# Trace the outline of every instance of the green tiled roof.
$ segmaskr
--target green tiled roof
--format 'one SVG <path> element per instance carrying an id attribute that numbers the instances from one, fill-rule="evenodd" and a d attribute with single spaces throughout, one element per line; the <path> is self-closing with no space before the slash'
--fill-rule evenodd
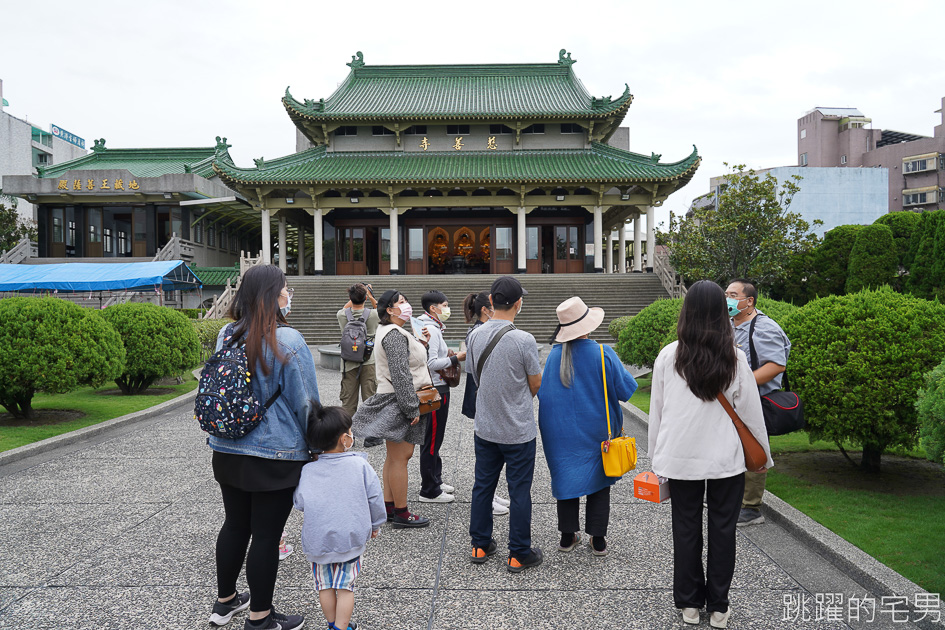
<path id="1" fill-rule="evenodd" d="M 207 267 L 205 268 L 191 267 L 191 269 L 204 286 L 221 286 L 225 285 L 228 279 L 232 279 L 234 284 L 239 275 L 239 269 L 235 267 Z"/>
<path id="2" fill-rule="evenodd" d="M 130 149 L 105 149 L 103 143 L 99 149 L 79 158 L 42 168 L 39 177 L 44 178 L 55 178 L 70 170 L 91 170 L 126 169 L 137 177 L 157 177 L 168 174 L 181 174 L 187 172 L 192 172 L 202 177 L 212 177 L 214 173 L 212 166 L 215 148 L 152 148 Z"/>
<path id="3" fill-rule="evenodd" d="M 327 152 L 324 146 L 316 147 L 285 157 L 265 162 L 262 168 L 238 168 L 227 160 L 216 160 L 213 165 L 224 181 L 245 185 L 260 184 L 284 184 L 297 185 L 382 183 L 387 184 L 540 182 L 597 182 L 634 183 L 668 181 L 692 174 L 698 166 L 699 157 L 695 147 L 689 157 L 674 163 L 658 163 L 658 156 L 645 156 L 593 142 L 590 149 L 559 149 L 514 151 L 412 152 Z"/>
<path id="4" fill-rule="evenodd" d="M 287 90 L 283 102 L 291 117 L 313 120 L 448 119 L 486 119 L 497 120 L 521 118 L 597 118 L 624 114 L 633 97 L 626 86 L 619 98 L 593 98 L 572 70 L 572 62 L 562 52 L 559 63 L 550 64 L 364 66 L 363 60 L 350 63 L 351 71 L 343 83 L 326 99 L 297 101 Z"/>

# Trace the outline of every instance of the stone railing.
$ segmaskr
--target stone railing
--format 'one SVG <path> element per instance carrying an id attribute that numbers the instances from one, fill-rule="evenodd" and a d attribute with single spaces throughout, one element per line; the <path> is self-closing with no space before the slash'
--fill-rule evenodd
<path id="1" fill-rule="evenodd" d="M 683 281 L 682 277 L 677 274 L 669 262 L 669 253 L 665 248 L 659 247 L 655 253 L 654 260 L 654 270 L 661 282 L 663 286 L 672 298 L 683 297 L 687 294 L 687 289 Z"/>
<path id="2" fill-rule="evenodd" d="M 212 305 L 204 314 L 203 319 L 212 319 L 224 317 L 228 314 L 239 285 L 239 278 L 236 286 L 231 286 L 231 279 L 227 279 L 227 283 L 225 288 L 219 296 L 214 296 Z"/>
<path id="3" fill-rule="evenodd" d="M 0 264 L 20 264 L 29 258 L 38 256 L 38 245 L 24 236 L 16 246 L 4 253 L 0 255 Z"/>
<path id="4" fill-rule="evenodd" d="M 182 260 L 187 263 L 193 262 L 195 251 L 194 243 L 183 239 L 174 234 L 167 244 L 157 252 L 152 261 Z"/>
<path id="5" fill-rule="evenodd" d="M 240 258 L 240 280 L 248 269 L 263 262 L 262 256 L 260 251 L 256 257 L 252 257 L 249 252 L 241 251 Z"/>

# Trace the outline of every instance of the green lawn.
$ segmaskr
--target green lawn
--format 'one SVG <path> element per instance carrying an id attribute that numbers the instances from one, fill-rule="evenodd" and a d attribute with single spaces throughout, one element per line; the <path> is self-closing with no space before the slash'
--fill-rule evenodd
<path id="1" fill-rule="evenodd" d="M 55 395 L 37 394 L 33 400 L 33 409 L 66 409 L 80 411 L 86 415 L 78 419 L 55 424 L 27 426 L 10 426 L 0 420 L 0 451 L 4 451 L 92 425 L 130 413 L 142 410 L 177 397 L 196 388 L 197 381 L 187 372 L 185 383 L 159 387 L 175 390 L 171 393 L 156 395 L 145 394 L 136 396 L 114 395 L 104 395 L 96 392 L 116 389 L 116 384 L 110 383 L 98 388 L 83 388 L 72 393 Z M 0 412 L 5 412 L 0 406 Z"/>
<path id="2" fill-rule="evenodd" d="M 776 458 L 778 454 L 840 450 L 833 442 L 820 441 L 810 442 L 806 432 L 802 431 L 772 438 L 770 442 L 776 465 L 768 474 L 766 486 L 769 491 L 843 538 L 932 593 L 945 593 L 945 515 L 945 496 L 899 496 L 887 493 L 830 486 L 809 482 L 778 471 Z M 636 379 L 640 387 L 629 402 L 649 414 L 649 392 L 650 378 Z M 896 448 L 888 450 L 888 454 L 924 459 L 924 452 L 919 448 L 911 450 Z M 853 445 L 843 445 L 854 460 L 858 462 L 859 453 Z"/>

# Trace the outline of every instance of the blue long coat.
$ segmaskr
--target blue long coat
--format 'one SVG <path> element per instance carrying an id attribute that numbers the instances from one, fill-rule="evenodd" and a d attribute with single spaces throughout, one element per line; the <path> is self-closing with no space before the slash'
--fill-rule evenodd
<path id="1" fill-rule="evenodd" d="M 561 344 L 555 345 L 547 358 L 539 391 L 539 426 L 544 451 L 551 475 L 553 496 L 560 501 L 591 494 L 615 483 L 618 479 L 604 476 L 600 445 L 608 437 L 601 364 L 600 345 L 593 340 L 581 339 L 570 342 L 574 372 L 571 388 L 565 388 L 560 379 Z M 625 368 L 612 348 L 604 345 L 611 427 L 615 437 L 622 431 L 623 415 L 619 401 L 628 401 L 638 387 L 636 381 Z"/>

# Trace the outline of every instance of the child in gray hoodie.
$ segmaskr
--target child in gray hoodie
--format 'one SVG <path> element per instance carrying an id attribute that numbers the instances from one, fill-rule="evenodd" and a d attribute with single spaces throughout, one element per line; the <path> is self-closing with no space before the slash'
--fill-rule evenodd
<path id="1" fill-rule="evenodd" d="M 329 630 L 355 629 L 358 625 L 350 622 L 354 606 L 353 584 L 361 569 L 361 556 L 365 550 L 367 541 L 376 537 L 387 518 L 380 481 L 363 453 L 348 452 L 354 442 L 351 417 L 342 407 L 322 407 L 313 400 L 308 420 L 307 441 L 313 460 L 303 467 L 300 480 L 294 495 L 294 507 L 304 512 L 301 540 L 303 550 L 313 567 L 314 584 Z"/>

